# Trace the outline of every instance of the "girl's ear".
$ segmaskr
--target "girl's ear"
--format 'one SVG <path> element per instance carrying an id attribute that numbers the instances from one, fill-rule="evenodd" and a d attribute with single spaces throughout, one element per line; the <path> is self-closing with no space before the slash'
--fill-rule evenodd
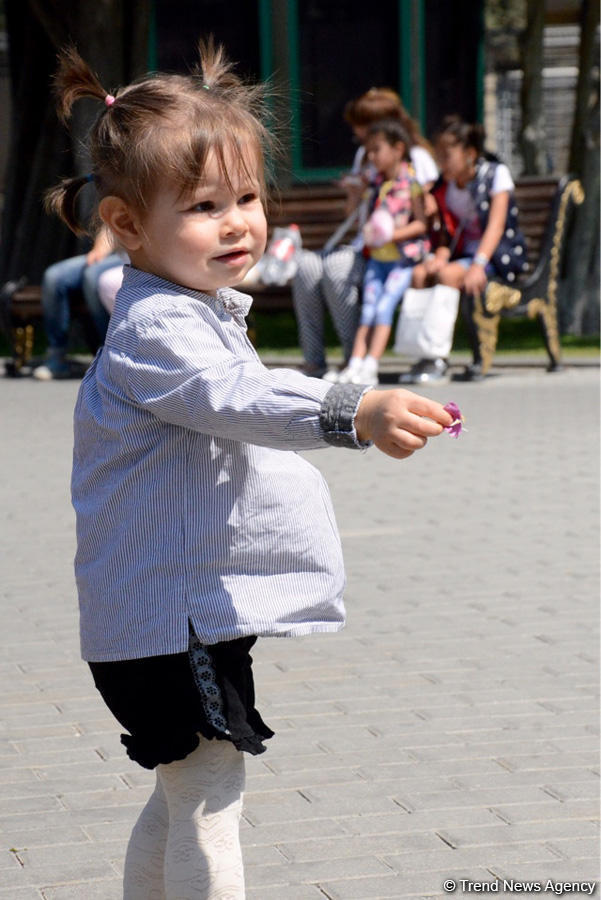
<path id="1" fill-rule="evenodd" d="M 139 216 L 133 212 L 123 199 L 110 195 L 101 199 L 98 210 L 100 217 L 104 223 L 113 233 L 119 243 L 127 250 L 134 251 L 140 248 L 142 241 L 142 230 Z"/>

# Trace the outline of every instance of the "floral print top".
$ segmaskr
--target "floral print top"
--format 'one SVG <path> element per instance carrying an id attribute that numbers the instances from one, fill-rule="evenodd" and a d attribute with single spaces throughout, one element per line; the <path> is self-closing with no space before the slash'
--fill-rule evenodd
<path id="1" fill-rule="evenodd" d="M 423 196 L 423 190 L 416 178 L 413 166 L 409 163 L 403 162 L 396 179 L 385 181 L 380 175 L 373 184 L 376 197 L 372 212 L 384 207 L 391 214 L 394 220 L 395 229 L 407 225 L 413 218 L 413 203 L 416 198 Z M 425 236 L 400 242 L 392 241 L 377 248 L 373 247 L 368 249 L 369 258 L 383 262 L 398 262 L 404 265 L 415 265 L 422 260 L 430 248 L 429 240 Z"/>

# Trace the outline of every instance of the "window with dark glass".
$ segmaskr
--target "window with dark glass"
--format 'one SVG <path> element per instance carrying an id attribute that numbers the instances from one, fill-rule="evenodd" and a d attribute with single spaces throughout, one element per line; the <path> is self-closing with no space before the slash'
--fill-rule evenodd
<path id="1" fill-rule="evenodd" d="M 157 68 L 161 71 L 186 71 L 197 62 L 197 43 L 199 37 L 213 35 L 216 42 L 224 44 L 228 57 L 237 63 L 237 71 L 244 76 L 256 79 L 260 77 L 259 24 L 257 4 L 242 0 L 201 0 L 155 0 L 156 50 Z"/>
<path id="2" fill-rule="evenodd" d="M 299 0 L 298 5 L 298 85 L 293 85 L 298 91 L 301 161 L 302 167 L 310 169 L 348 166 L 352 159 L 351 131 L 343 119 L 344 107 L 347 101 L 375 86 L 388 86 L 398 91 L 399 71 L 398 39 L 399 29 L 399 12 L 397 0 L 381 0 L 376 4 L 358 0 Z"/>

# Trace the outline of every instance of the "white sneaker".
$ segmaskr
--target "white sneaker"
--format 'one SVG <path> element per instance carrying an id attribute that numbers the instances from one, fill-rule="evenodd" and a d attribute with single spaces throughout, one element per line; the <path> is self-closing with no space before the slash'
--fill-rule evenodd
<path id="1" fill-rule="evenodd" d="M 347 384 L 353 384 L 360 385 L 377 383 L 377 372 L 375 378 L 375 383 L 371 378 L 371 373 L 367 371 L 364 361 L 363 361 L 348 366 L 339 373 L 338 379 L 338 383 Z"/>
<path id="2" fill-rule="evenodd" d="M 331 383 L 338 383 L 340 374 L 339 370 L 333 368 L 329 368 L 322 376 L 322 380 Z"/>
<path id="3" fill-rule="evenodd" d="M 359 372 L 361 371 L 359 367 L 351 367 L 346 366 L 338 375 L 337 384 L 360 383 L 355 380 Z"/>
<path id="4" fill-rule="evenodd" d="M 35 379 L 42 381 L 47 381 L 68 378 L 71 371 L 68 362 L 63 359 L 49 359 L 46 364 L 42 364 L 34 368 L 32 374 Z"/>
<path id="5" fill-rule="evenodd" d="M 377 362 L 376 364 L 370 360 L 365 360 L 360 371 L 360 381 L 355 383 L 365 384 L 366 385 L 375 386 L 379 383 Z"/>

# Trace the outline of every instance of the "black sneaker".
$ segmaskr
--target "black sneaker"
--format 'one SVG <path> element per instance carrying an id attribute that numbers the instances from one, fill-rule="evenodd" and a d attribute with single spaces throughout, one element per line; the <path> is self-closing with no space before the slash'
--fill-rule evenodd
<path id="1" fill-rule="evenodd" d="M 409 372 L 402 374 L 399 378 L 399 384 L 418 384 L 440 382 L 447 380 L 448 363 L 445 359 L 439 358 L 434 359 L 422 359 L 411 368 Z"/>
<path id="2" fill-rule="evenodd" d="M 467 381 L 472 381 L 476 382 L 484 380 L 484 374 L 482 371 L 482 365 L 479 363 L 473 363 L 466 366 L 464 371 L 462 380 Z"/>

